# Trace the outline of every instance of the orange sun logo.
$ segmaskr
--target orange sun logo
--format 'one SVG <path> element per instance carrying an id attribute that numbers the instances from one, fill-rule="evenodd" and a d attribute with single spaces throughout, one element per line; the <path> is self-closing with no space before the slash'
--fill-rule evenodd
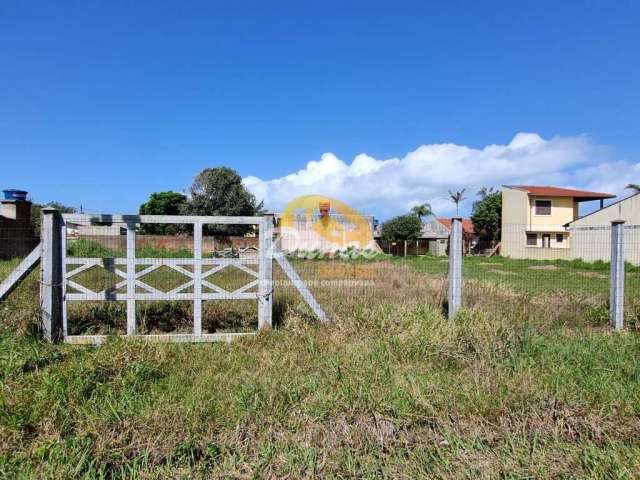
<path id="1" fill-rule="evenodd" d="M 373 218 L 364 216 L 341 201 L 320 195 L 307 195 L 295 199 L 287 205 L 281 217 L 280 222 L 282 248 L 287 251 L 302 250 L 306 251 L 317 250 L 328 252 L 333 252 L 350 247 L 360 249 L 368 249 L 379 250 L 373 238 Z"/>

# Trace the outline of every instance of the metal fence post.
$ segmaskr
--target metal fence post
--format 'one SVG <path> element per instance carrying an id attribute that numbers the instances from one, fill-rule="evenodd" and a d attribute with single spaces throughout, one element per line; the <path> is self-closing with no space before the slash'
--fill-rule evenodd
<path id="1" fill-rule="evenodd" d="M 41 220 L 42 253 L 41 264 L 41 279 L 40 292 L 42 311 L 42 326 L 45 337 L 51 341 L 60 341 L 63 337 L 63 306 L 64 302 L 63 293 L 64 267 L 63 263 L 62 240 L 63 225 L 62 218 L 58 210 L 51 208 L 43 208 Z"/>
<path id="2" fill-rule="evenodd" d="M 458 217 L 453 217 L 451 225 L 451 230 L 449 242 L 449 268 L 448 279 L 449 283 L 448 296 L 448 319 L 453 319 L 461 304 L 462 292 L 462 218 Z"/>
<path id="3" fill-rule="evenodd" d="M 615 220 L 611 222 L 611 260 L 610 283 L 610 325 L 614 330 L 619 331 L 623 329 L 624 315 L 624 286 L 625 282 L 624 245 L 624 220 Z"/>
<path id="4" fill-rule="evenodd" d="M 259 329 L 270 328 L 272 325 L 273 283 L 272 277 L 273 267 L 273 228 L 274 214 L 266 214 L 261 222 L 259 234 L 260 256 L 259 264 L 258 327 Z"/>

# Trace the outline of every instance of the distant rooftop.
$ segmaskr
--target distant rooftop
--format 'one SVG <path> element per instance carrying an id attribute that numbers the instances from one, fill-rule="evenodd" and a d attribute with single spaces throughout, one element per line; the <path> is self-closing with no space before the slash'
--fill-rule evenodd
<path id="1" fill-rule="evenodd" d="M 505 185 L 505 187 L 526 191 L 529 195 L 542 196 L 565 197 L 572 197 L 579 201 L 586 201 L 602 199 L 615 198 L 615 195 L 607 193 L 587 191 L 549 186 L 517 185 Z"/>
<path id="2" fill-rule="evenodd" d="M 469 218 L 462 218 L 462 224 L 463 230 L 465 233 L 474 234 L 474 226 L 472 220 Z M 437 221 L 450 230 L 451 229 L 452 219 L 450 218 L 437 218 Z"/>

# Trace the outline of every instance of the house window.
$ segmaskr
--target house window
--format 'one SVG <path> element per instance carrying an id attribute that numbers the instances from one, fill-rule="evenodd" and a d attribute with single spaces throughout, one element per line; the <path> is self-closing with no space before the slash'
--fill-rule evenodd
<path id="1" fill-rule="evenodd" d="M 563 234 L 557 234 L 556 237 L 556 243 L 563 243 L 564 238 Z"/>
<path id="2" fill-rule="evenodd" d="M 533 234 L 529 233 L 527 235 L 527 246 L 537 246 L 537 234 Z"/>
<path id="3" fill-rule="evenodd" d="M 552 203 L 551 200 L 535 200 L 535 214 L 538 215 L 543 215 L 547 216 L 551 215 L 551 207 Z"/>

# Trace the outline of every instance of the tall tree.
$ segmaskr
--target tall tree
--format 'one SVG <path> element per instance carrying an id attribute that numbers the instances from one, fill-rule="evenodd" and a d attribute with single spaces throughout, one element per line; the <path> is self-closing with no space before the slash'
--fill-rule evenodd
<path id="1" fill-rule="evenodd" d="M 494 187 L 488 187 L 484 186 L 480 188 L 480 189 L 476 194 L 479 198 L 479 200 L 476 200 L 473 204 L 472 208 L 473 210 L 478 202 L 483 200 L 489 195 L 493 193 L 494 193 Z"/>
<path id="2" fill-rule="evenodd" d="M 187 199 L 186 196 L 180 193 L 171 191 L 166 191 L 162 192 L 155 192 L 151 194 L 148 201 L 140 205 L 139 212 L 142 215 L 180 215 Z M 141 224 L 140 233 L 164 235 L 174 235 L 178 233 L 185 232 L 187 229 L 185 225 L 175 224 Z"/>
<path id="3" fill-rule="evenodd" d="M 226 167 L 218 167 L 216 168 L 208 168 L 202 171 L 196 176 L 190 189 L 190 197 L 182 209 L 184 213 L 193 215 L 226 216 L 254 216 L 263 213 L 263 202 L 257 202 L 255 196 L 246 189 L 241 178 L 233 169 Z M 212 234 L 233 235 L 241 235 L 250 230 L 252 226 L 225 225 L 205 226 L 207 232 Z"/>
<path id="4" fill-rule="evenodd" d="M 484 198 L 474 203 L 471 218 L 474 225 L 474 229 L 477 235 L 483 240 L 496 241 L 500 240 L 501 230 L 502 196 L 502 192 L 499 191 L 487 194 Z"/>
<path id="5" fill-rule="evenodd" d="M 459 205 L 462 200 L 466 197 L 463 196 L 466 190 L 466 189 L 463 188 L 462 190 L 453 192 L 450 189 L 448 192 L 451 199 L 454 203 L 456 206 L 456 216 L 459 216 Z"/>
<path id="6" fill-rule="evenodd" d="M 411 213 L 419 218 L 422 224 L 424 218 L 434 215 L 430 203 L 424 203 L 411 208 Z"/>
<path id="7" fill-rule="evenodd" d="M 635 193 L 640 193 L 640 184 L 635 184 L 631 183 L 633 184 L 629 184 L 624 188 L 629 189 L 630 189 Z"/>
<path id="8" fill-rule="evenodd" d="M 387 241 L 406 240 L 414 240 L 419 237 L 422 228 L 422 224 L 419 218 L 413 214 L 408 214 L 395 217 L 383 223 L 381 230 L 381 238 Z"/>

